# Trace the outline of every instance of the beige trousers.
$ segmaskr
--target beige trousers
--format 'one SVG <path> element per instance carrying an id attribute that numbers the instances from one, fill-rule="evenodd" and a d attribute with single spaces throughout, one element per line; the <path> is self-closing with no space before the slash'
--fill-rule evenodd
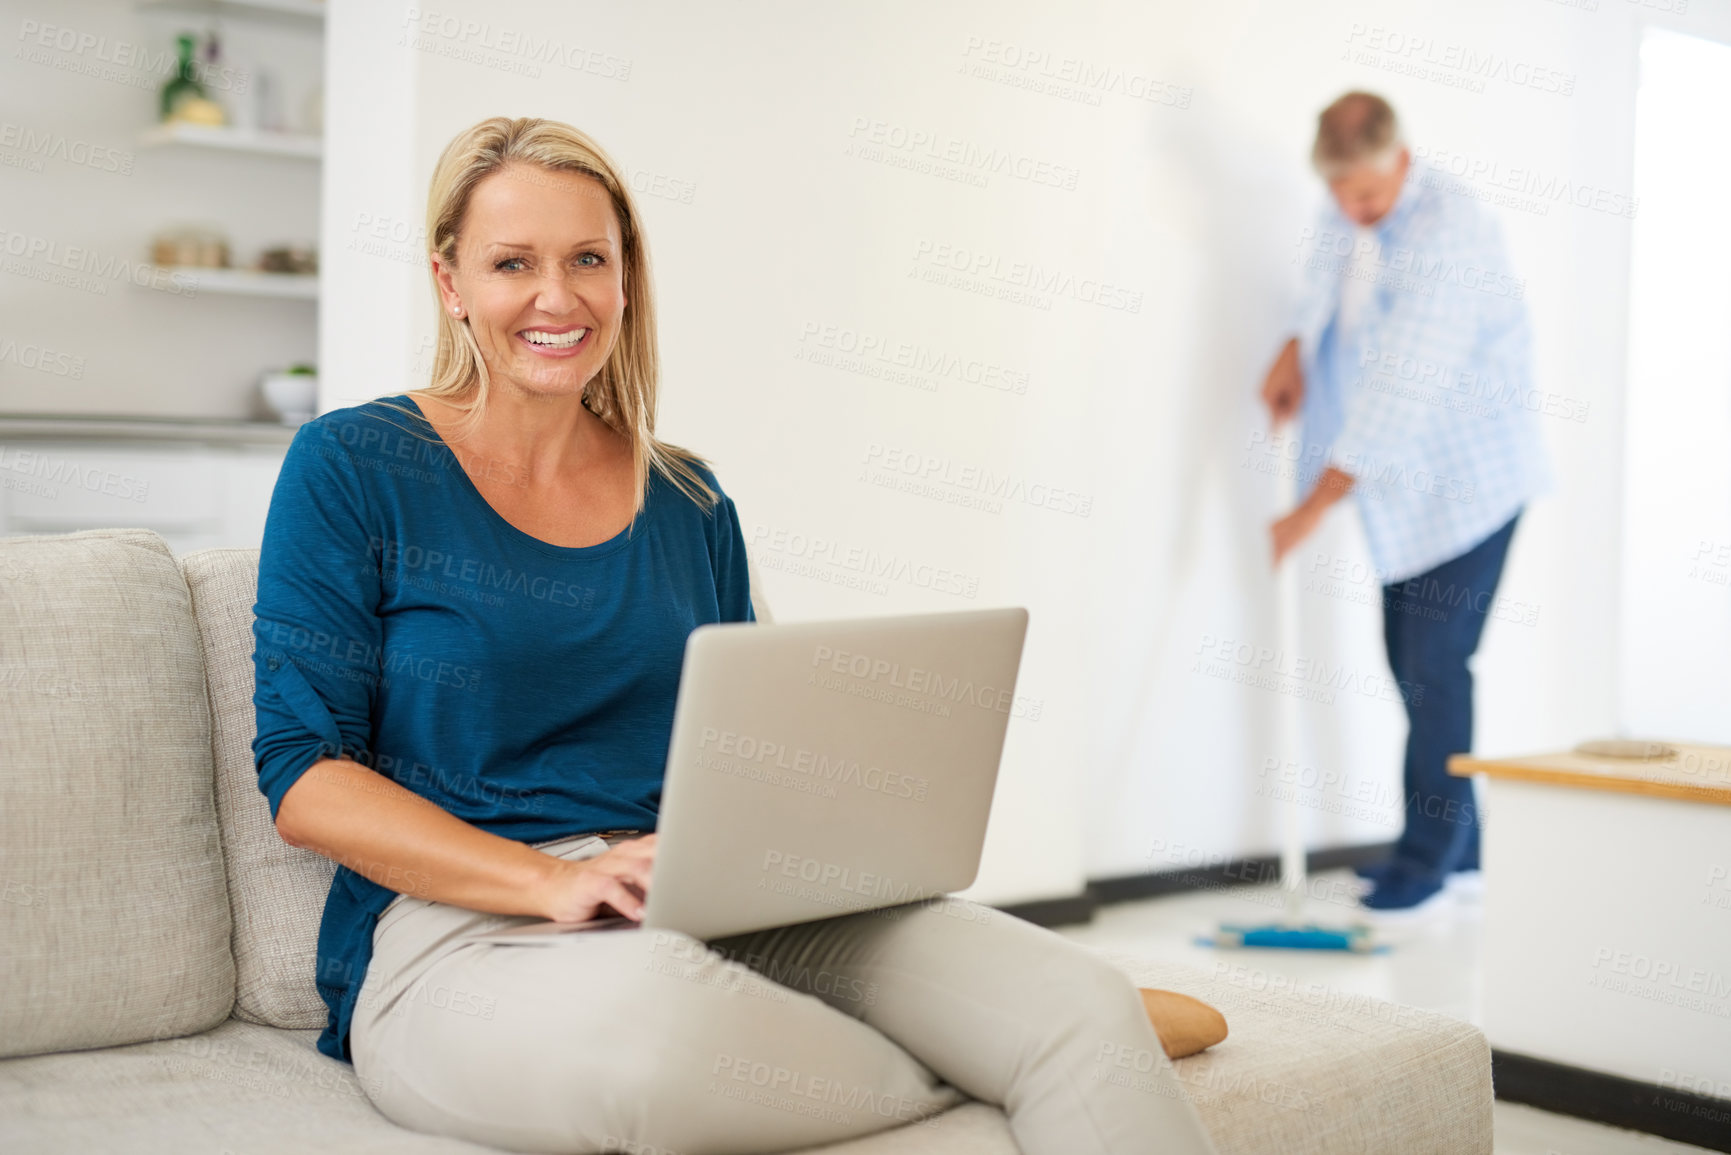
<path id="1" fill-rule="evenodd" d="M 1130 978 L 1076 944 L 1044 928 L 953 896 L 703 942 L 681 933 L 639 927 L 583 933 L 551 946 L 465 942 L 465 935 L 538 920 L 480 912 L 401 895 L 380 916 L 373 956 L 351 1025 L 355 1072 L 381 1112 L 404 1127 L 520 1151 L 652 1155 L 765 1155 L 841 1141 L 902 1124 L 933 1128 L 931 1149 L 942 1149 L 943 1111 L 971 1097 L 1002 1106 L 1023 1155 L 1214 1155 L 1214 1148 L 1163 1051 Z M 598 856 L 609 843 L 588 834 L 538 847 L 568 860 Z"/>

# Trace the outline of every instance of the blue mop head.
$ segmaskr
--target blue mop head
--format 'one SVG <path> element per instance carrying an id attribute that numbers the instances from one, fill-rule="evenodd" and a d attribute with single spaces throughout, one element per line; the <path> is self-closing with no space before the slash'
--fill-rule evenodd
<path id="1" fill-rule="evenodd" d="M 1357 953 L 1384 953 L 1389 949 L 1387 945 L 1375 943 L 1371 937 L 1371 928 L 1364 926 L 1341 928 L 1307 924 L 1289 926 L 1276 923 L 1258 926 L 1223 924 L 1215 935 L 1198 937 L 1198 945 L 1228 948 L 1269 948 L 1347 951 Z"/>

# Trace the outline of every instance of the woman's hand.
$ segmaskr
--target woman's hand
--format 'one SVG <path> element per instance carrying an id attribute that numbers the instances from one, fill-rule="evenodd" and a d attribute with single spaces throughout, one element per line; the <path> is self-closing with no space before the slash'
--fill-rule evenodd
<path id="1" fill-rule="evenodd" d="M 606 909 L 638 922 L 642 919 L 651 877 L 657 837 L 652 833 L 640 838 L 620 842 L 601 854 L 584 860 L 553 859 L 555 865 L 541 886 L 537 906 L 545 918 L 560 922 L 581 922 L 607 916 Z"/>

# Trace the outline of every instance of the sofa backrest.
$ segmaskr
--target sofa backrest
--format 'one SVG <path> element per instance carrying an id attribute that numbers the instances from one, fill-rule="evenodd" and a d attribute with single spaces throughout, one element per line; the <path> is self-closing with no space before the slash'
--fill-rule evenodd
<path id="1" fill-rule="evenodd" d="M 200 642 L 187 586 L 166 543 L 148 530 L 108 529 L 0 540 L 0 992 L 0 1057 L 105 1047 L 201 1032 L 229 1017 L 235 994 L 230 912 L 212 793 L 211 726 Z"/>
<path id="2" fill-rule="evenodd" d="M 328 1014 L 315 986 L 317 933 L 335 864 L 319 854 L 284 844 L 271 821 L 267 801 L 259 789 L 251 746 L 257 729 L 254 708 L 253 623 L 259 553 L 258 549 L 214 549 L 189 554 L 180 559 L 200 635 L 211 707 L 216 816 L 220 828 L 234 923 L 233 947 L 237 986 L 234 1017 L 283 1028 L 323 1028 Z M 754 612 L 762 623 L 771 621 L 754 564 L 747 552 Z"/>
<path id="3" fill-rule="evenodd" d="M 288 845 L 278 834 L 259 786 L 252 749 L 256 728 L 254 705 L 253 623 L 259 553 L 258 549 L 210 549 L 185 555 L 181 562 L 200 636 L 211 711 L 216 817 L 223 847 L 234 927 L 233 943 L 236 977 L 235 1018 L 277 1027 L 297 1029 L 325 1027 L 328 1012 L 315 987 L 317 934 L 336 864 L 318 853 Z"/>

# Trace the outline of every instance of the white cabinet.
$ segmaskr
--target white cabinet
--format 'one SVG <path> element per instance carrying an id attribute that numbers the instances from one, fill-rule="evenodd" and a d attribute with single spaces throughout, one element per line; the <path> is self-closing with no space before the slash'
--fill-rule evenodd
<path id="1" fill-rule="evenodd" d="M 1731 912 L 1727 847 L 1731 845 L 1731 748 L 1676 742 L 1670 758 L 1641 760 L 1595 757 L 1574 751 L 1517 758 L 1451 757 L 1451 774 L 1484 773 L 1483 1028 L 1497 1050 L 1646 1083 L 1722 1096 L 1731 1084 Z"/>
<path id="2" fill-rule="evenodd" d="M 143 527 L 160 532 L 177 555 L 215 546 L 258 547 L 261 539 L 270 499 L 286 448 L 286 444 L 52 440 L 0 437 L 0 536 L 55 534 L 95 528 Z"/>

